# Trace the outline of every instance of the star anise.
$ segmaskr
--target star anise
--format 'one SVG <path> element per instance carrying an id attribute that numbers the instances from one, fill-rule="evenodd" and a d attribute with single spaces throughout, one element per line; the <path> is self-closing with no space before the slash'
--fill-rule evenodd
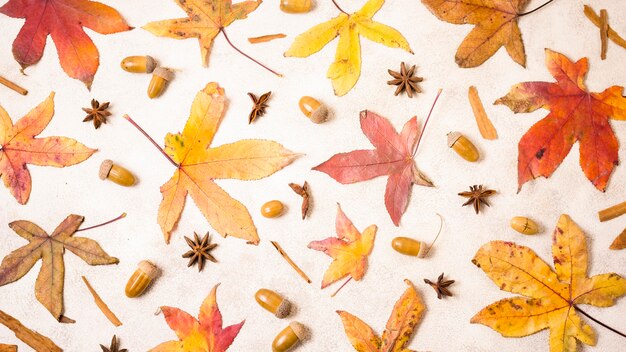
<path id="1" fill-rule="evenodd" d="M 191 249 L 187 252 L 182 255 L 183 258 L 189 258 L 188 267 L 189 267 L 197 263 L 198 265 L 198 271 L 202 271 L 204 267 L 205 263 L 207 259 L 217 264 L 217 260 L 209 253 L 218 245 L 214 243 L 210 243 L 210 236 L 208 232 L 201 240 L 195 231 L 194 233 L 194 240 L 191 239 L 185 236 L 184 238 Z"/>
<path id="2" fill-rule="evenodd" d="M 128 352 L 128 350 L 126 349 L 119 349 L 119 342 L 117 339 L 116 335 L 114 335 L 108 348 L 100 344 L 101 349 L 102 347 L 102 352 Z"/>
<path id="3" fill-rule="evenodd" d="M 86 122 L 93 121 L 94 126 L 97 130 L 103 123 L 106 124 L 107 122 L 107 117 L 111 115 L 111 114 L 108 110 L 110 103 L 108 102 L 101 104 L 96 100 L 92 98 L 91 103 L 91 108 L 82 108 L 83 111 L 87 113 L 87 115 L 83 121 Z"/>
<path id="4" fill-rule="evenodd" d="M 497 192 L 494 190 L 484 189 L 482 185 L 475 185 L 470 187 L 470 191 L 462 192 L 458 193 L 458 195 L 470 199 L 462 205 L 464 206 L 468 205 L 473 204 L 474 209 L 477 215 L 479 213 L 481 208 L 482 204 L 490 206 L 486 199 L 486 198 L 493 195 Z"/>
<path id="5" fill-rule="evenodd" d="M 453 280 L 443 280 L 444 276 L 444 273 L 443 273 L 438 277 L 437 282 L 433 282 L 428 279 L 424 279 L 424 282 L 429 285 L 436 291 L 438 300 L 439 299 L 441 299 L 445 296 L 453 296 L 453 294 L 449 291 L 448 287 L 452 285 L 455 281 Z"/>
<path id="6" fill-rule="evenodd" d="M 248 93 L 254 104 L 249 116 L 249 125 L 253 122 L 259 117 L 265 114 L 267 106 L 268 108 L 267 102 L 271 95 L 271 91 L 270 91 L 263 94 L 259 97 L 252 93 Z"/>
<path id="7" fill-rule="evenodd" d="M 418 76 L 414 76 L 416 66 L 414 65 L 409 69 L 407 71 L 407 67 L 404 62 L 402 62 L 400 72 L 393 71 L 389 69 L 388 72 L 394 79 L 387 82 L 388 85 L 395 85 L 397 86 L 396 90 L 394 94 L 396 96 L 406 90 L 407 95 L 411 98 L 413 97 L 413 94 L 421 93 L 422 91 L 417 83 L 422 82 L 423 78 Z"/>

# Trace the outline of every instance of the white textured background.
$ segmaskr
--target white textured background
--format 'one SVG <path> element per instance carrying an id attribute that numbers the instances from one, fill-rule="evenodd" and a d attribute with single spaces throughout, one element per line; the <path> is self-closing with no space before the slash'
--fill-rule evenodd
<path id="1" fill-rule="evenodd" d="M 0 103 L 15 121 L 55 90 L 55 117 L 41 136 L 66 135 L 100 150 L 83 164 L 64 169 L 30 166 L 34 187 L 28 205 L 21 206 L 0 186 L 0 256 L 26 244 L 4 224 L 17 219 L 31 220 L 50 232 L 69 213 L 86 215 L 85 227 L 127 212 L 128 218 L 109 226 L 79 234 L 97 240 L 109 254 L 120 258 L 120 265 L 92 267 L 66 252 L 65 314 L 78 322 L 72 325 L 58 324 L 34 298 L 34 283 L 40 264 L 18 282 L 0 288 L 0 307 L 69 351 L 96 351 L 116 333 L 130 351 L 143 351 L 176 337 L 161 316 L 152 315 L 160 304 L 179 307 L 195 315 L 212 286 L 221 281 L 218 300 L 226 324 L 247 320 L 230 351 L 268 351 L 274 335 L 295 318 L 312 329 L 313 338 L 298 351 L 351 351 L 335 309 L 353 313 L 381 333 L 394 303 L 405 289 L 404 277 L 414 281 L 428 309 L 409 347 L 422 351 L 548 351 L 548 331 L 519 339 L 505 339 L 485 326 L 468 324 L 471 317 L 485 305 L 512 294 L 500 291 L 470 260 L 482 244 L 495 239 L 510 240 L 529 246 L 550 263 L 550 233 L 560 213 L 568 213 L 586 231 L 591 255 L 590 275 L 613 271 L 626 276 L 626 252 L 608 251 L 608 246 L 625 225 L 625 218 L 599 224 L 596 211 L 625 199 L 626 165 L 616 167 L 606 194 L 600 193 L 586 180 L 578 164 L 577 145 L 551 178 L 530 182 L 516 195 L 517 141 L 532 124 L 547 114 L 545 110 L 515 116 L 508 108 L 489 104 L 518 82 L 532 80 L 553 80 L 544 66 L 544 47 L 560 51 L 572 59 L 590 57 L 591 71 L 586 85 L 598 92 L 611 85 L 626 85 L 626 50 L 609 43 L 608 60 L 600 61 L 599 30 L 582 15 L 583 1 L 559 0 L 519 22 L 527 51 L 527 69 L 517 66 L 502 49 L 478 69 L 459 69 L 454 62 L 454 51 L 473 26 L 457 26 L 439 21 L 417 0 L 388 0 L 374 19 L 399 29 L 409 41 L 415 55 L 362 40 L 362 77 L 347 97 L 335 97 L 325 73 L 334 56 L 336 41 L 309 59 L 282 58 L 295 35 L 339 13 L 330 1 L 320 1 L 310 14 L 294 15 L 279 12 L 278 0 L 267 1 L 247 18 L 226 28 L 232 40 L 245 51 L 284 74 L 283 78 L 275 77 L 233 51 L 221 36 L 216 39 L 208 68 L 202 68 L 197 40 L 160 39 L 139 28 L 150 21 L 185 16 L 172 0 L 108 0 L 137 30 L 106 36 L 87 31 L 100 50 L 101 62 L 91 92 L 63 73 L 50 38 L 41 62 L 21 75 L 11 53 L 11 44 L 23 21 L 0 16 L 0 73 L 30 89 L 26 98 L 0 86 Z M 202 273 L 188 267 L 180 256 L 187 248 L 182 236 L 213 231 L 190 199 L 169 245 L 165 245 L 156 220 L 160 185 L 169 179 L 174 169 L 121 115 L 127 112 L 160 143 L 167 132 L 177 132 L 184 126 L 194 94 L 212 80 L 225 87 L 229 105 L 214 145 L 251 137 L 270 138 L 306 155 L 271 177 L 255 182 L 228 180 L 217 182 L 250 209 L 262 241 L 257 248 L 237 239 L 216 237 L 218 265 L 210 263 Z M 413 114 L 423 121 L 439 86 L 444 90 L 416 158 L 419 167 L 437 184 L 436 188 L 414 187 L 411 201 L 399 228 L 394 227 L 382 204 L 386 178 L 344 186 L 311 168 L 336 153 L 371 147 L 359 128 L 358 111 L 367 108 L 389 118 L 398 129 Z M 310 241 L 333 236 L 337 201 L 360 230 L 373 222 L 380 227 L 364 280 L 348 284 L 336 298 L 328 297 L 335 287 L 322 291 L 318 287 L 331 258 L 305 247 Z M 150 101 L 145 94 L 150 76 L 125 73 L 118 66 L 123 56 L 149 53 L 164 65 L 180 70 L 163 97 Z M 439 224 L 435 212 L 442 213 L 447 223 L 430 259 L 407 258 L 394 252 L 389 245 L 392 238 L 401 234 L 430 242 Z M 393 96 L 393 88 L 386 85 L 387 68 L 398 69 L 401 61 L 417 65 L 424 92 L 415 99 Z M 142 258 L 154 260 L 164 271 L 148 293 L 137 299 L 127 299 L 123 292 L 126 281 Z M 299 308 L 294 316 L 280 321 L 254 303 L 253 292 L 262 287 L 272 288 L 288 297 Z M 498 130 L 499 140 L 487 142 L 480 137 L 467 98 L 468 85 L 476 85 L 488 113 Z M 141 183 L 130 189 L 97 179 L 97 168 L 106 157 L 135 172 Z M 477 144 L 483 158 L 476 164 L 466 163 L 446 147 L 446 133 L 452 130 L 462 131 Z M 315 96 L 333 108 L 335 119 L 323 125 L 313 125 L 298 111 L 297 100 L 303 95 Z M 473 184 L 483 184 L 500 192 L 479 217 L 455 194 Z M 97 131 L 81 121 L 91 98 L 112 102 L 110 122 Z M 626 36 L 626 11 L 622 1 L 589 1 L 594 9 L 608 8 L 611 27 Z M 115 329 L 96 307 L 80 278 L 84 274 L 125 325 Z M 310 182 L 315 203 L 309 220 L 300 221 L 300 198 L 288 188 L 287 182 Z M 585 308 L 590 314 L 615 327 L 625 329 L 626 300 L 621 299 L 615 307 L 605 309 Z M 257 93 L 274 91 L 267 114 L 248 126 L 249 91 Z M 534 237 L 525 237 L 508 228 L 509 219 L 517 214 L 535 218 L 545 230 Z M 442 272 L 458 282 L 452 287 L 455 297 L 440 301 L 422 279 L 434 278 Z M 599 335 L 596 351 L 622 351 L 625 340 L 589 321 Z M 268 240 L 277 240 L 315 282 L 307 285 L 274 250 Z M 259 215 L 261 203 L 278 198 L 290 208 L 283 217 L 268 220 Z M 284 31 L 288 38 L 251 46 L 245 38 Z M 612 122 L 625 159 L 626 122 Z M 17 343 L 21 350 L 30 350 L 0 325 L 0 343 Z M 364 1 L 339 1 L 349 13 L 363 5 Z M 534 0 L 528 10 L 544 2 Z"/>

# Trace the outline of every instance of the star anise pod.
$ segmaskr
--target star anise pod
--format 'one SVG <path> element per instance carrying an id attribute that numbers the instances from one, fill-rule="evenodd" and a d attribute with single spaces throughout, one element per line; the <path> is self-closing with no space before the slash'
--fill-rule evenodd
<path id="1" fill-rule="evenodd" d="M 424 279 L 424 282 L 429 285 L 436 291 L 438 300 L 439 299 L 441 299 L 445 296 L 453 296 L 453 294 L 449 291 L 448 287 L 452 285 L 455 281 L 453 280 L 443 280 L 444 276 L 444 273 L 443 273 L 438 277 L 437 282 L 433 282 L 428 279 Z"/>
<path id="2" fill-rule="evenodd" d="M 477 215 L 479 213 L 481 208 L 482 204 L 490 206 L 486 199 L 486 198 L 493 195 L 497 192 L 494 190 L 484 189 L 482 185 L 475 185 L 470 187 L 470 191 L 462 192 L 458 193 L 458 195 L 470 199 L 462 205 L 464 206 L 468 205 L 473 204 L 474 209 Z"/>
<path id="3" fill-rule="evenodd" d="M 387 82 L 388 85 L 395 85 L 397 86 L 396 90 L 394 94 L 396 96 L 406 90 L 407 95 L 411 98 L 413 97 L 413 94 L 421 93 L 422 91 L 417 83 L 422 82 L 423 78 L 418 76 L 414 76 L 416 67 L 414 64 L 410 69 L 407 70 L 407 67 L 404 62 L 402 62 L 400 72 L 393 71 L 389 69 L 388 72 L 394 79 Z"/>
<path id="4" fill-rule="evenodd" d="M 108 110 L 110 103 L 108 102 L 101 104 L 96 100 L 92 98 L 91 103 L 91 108 L 82 108 L 83 111 L 87 113 L 87 115 L 83 121 L 86 122 L 93 121 L 94 126 L 97 130 L 103 123 L 106 124 L 107 122 L 107 117 L 111 115 L 111 114 Z"/>
<path id="5" fill-rule="evenodd" d="M 100 344 L 101 349 L 102 347 L 102 352 L 128 352 L 128 350 L 126 349 L 119 349 L 119 342 L 117 339 L 116 335 L 114 335 L 108 348 Z"/>
<path id="6" fill-rule="evenodd" d="M 188 267 L 189 267 L 197 263 L 198 265 L 198 271 L 202 271 L 204 267 L 205 263 L 207 259 L 217 264 L 217 260 L 209 253 L 218 245 L 214 243 L 210 243 L 210 236 L 208 232 L 206 234 L 201 240 L 195 231 L 194 233 L 194 240 L 191 239 L 185 236 L 184 238 L 191 249 L 187 252 L 182 255 L 183 258 L 189 258 Z"/>
<path id="7" fill-rule="evenodd" d="M 252 100 L 254 105 L 250 113 L 249 118 L 249 125 L 253 122 L 259 117 L 265 114 L 267 106 L 268 108 L 267 102 L 271 95 L 271 91 L 270 91 L 263 94 L 259 97 L 252 93 L 248 93 L 248 94 Z"/>

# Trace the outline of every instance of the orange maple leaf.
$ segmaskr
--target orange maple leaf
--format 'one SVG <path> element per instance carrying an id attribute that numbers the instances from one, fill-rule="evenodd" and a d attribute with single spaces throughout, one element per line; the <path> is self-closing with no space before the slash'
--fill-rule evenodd
<path id="1" fill-rule="evenodd" d="M 15 59 L 24 69 L 38 62 L 42 57 L 46 43 L 46 36 L 51 35 L 56 47 L 61 65 L 68 76 L 81 80 L 89 89 L 99 65 L 99 53 L 93 42 L 84 31 L 83 26 L 102 34 L 108 34 L 126 31 L 132 29 L 115 9 L 98 2 L 83 0 L 11 0 L 0 8 L 0 13 L 15 18 L 22 18 L 26 20 L 22 28 L 13 42 L 13 54 Z"/>
<path id="2" fill-rule="evenodd" d="M 177 308 L 165 306 L 161 307 L 161 309 L 169 326 L 176 334 L 180 340 L 176 340 L 165 342 L 148 351 L 153 352 L 223 352 L 227 350 L 234 340 L 245 323 L 245 320 L 237 324 L 222 328 L 222 316 L 216 301 L 216 291 L 219 285 L 218 283 L 211 291 L 202 304 L 200 308 L 198 319 L 183 311 Z"/>
<path id="3" fill-rule="evenodd" d="M 217 147 L 209 147 L 224 115 L 225 105 L 224 90 L 216 83 L 210 83 L 195 96 L 190 115 L 182 133 L 167 134 L 163 153 L 176 168 L 173 177 L 160 187 L 163 198 L 158 210 L 158 222 L 168 243 L 173 229 L 178 221 L 185 204 L 188 193 L 210 224 L 218 233 L 243 239 L 253 244 L 258 244 L 259 240 L 256 228 L 246 207 L 232 197 L 214 182 L 214 179 L 233 178 L 243 180 L 257 180 L 268 176 L 288 165 L 299 155 L 287 150 L 280 144 L 273 141 L 252 139 L 239 141 Z M 145 134 L 129 116 L 124 116 Z"/>
<path id="4" fill-rule="evenodd" d="M 25 204 L 28 200 L 32 185 L 31 178 L 27 165 L 63 167 L 77 164 L 89 158 L 96 150 L 87 147 L 73 139 L 65 137 L 56 137 L 34 138 L 44 130 L 54 115 L 54 93 L 51 93 L 47 99 L 14 124 L 6 111 L 0 106 L 0 173 L 5 185 L 20 204 Z"/>
<path id="5" fill-rule="evenodd" d="M 516 113 L 531 112 L 541 108 L 550 110 L 549 114 L 530 128 L 519 142 L 518 173 L 519 190 L 525 182 L 540 176 L 549 177 L 563 161 L 576 141 L 580 141 L 580 164 L 586 176 L 598 190 L 604 191 L 614 167 L 619 164 L 618 153 L 619 147 L 617 139 L 609 123 L 609 118 L 626 121 L 626 98 L 622 96 L 623 87 L 613 86 L 600 93 L 589 93 L 584 84 L 584 78 L 589 68 L 588 59 L 584 58 L 574 63 L 562 54 L 546 49 L 546 66 L 555 79 L 557 83 L 541 82 L 525 82 L 513 86 L 507 95 L 497 100 L 494 104 L 504 104 Z"/>
<path id="6" fill-rule="evenodd" d="M 370 225 L 361 233 L 356 229 L 351 220 L 347 218 L 338 204 L 336 220 L 336 227 L 337 237 L 330 237 L 320 241 L 314 241 L 309 244 L 308 248 L 321 251 L 334 259 L 330 266 L 325 273 L 321 284 L 322 289 L 335 282 L 345 277 L 349 276 L 356 281 L 361 280 L 364 275 L 367 268 L 367 261 L 372 249 L 377 229 L 377 225 Z"/>

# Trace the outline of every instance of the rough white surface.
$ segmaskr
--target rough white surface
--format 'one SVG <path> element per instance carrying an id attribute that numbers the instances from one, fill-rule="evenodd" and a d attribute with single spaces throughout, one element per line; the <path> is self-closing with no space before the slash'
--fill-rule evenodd
<path id="1" fill-rule="evenodd" d="M 312 340 L 297 351 L 352 351 L 335 310 L 350 311 L 381 333 L 395 301 L 405 289 L 404 278 L 414 281 L 428 309 L 409 347 L 421 351 L 548 351 L 548 331 L 520 339 L 504 338 L 483 325 L 471 325 L 468 320 L 485 305 L 512 294 L 500 291 L 470 260 L 478 248 L 488 241 L 501 238 L 529 246 L 550 263 L 550 233 L 560 213 L 568 213 L 586 231 L 591 255 L 590 275 L 612 271 L 626 276 L 626 251 L 608 251 L 609 244 L 625 225 L 625 217 L 599 224 L 596 211 L 625 199 L 626 165 L 616 167 L 606 194 L 598 192 L 585 178 L 579 166 L 577 145 L 551 178 L 530 182 L 516 195 L 517 140 L 535 122 L 547 114 L 545 110 L 515 116 L 507 107 L 490 105 L 516 82 L 552 79 L 544 66 L 544 47 L 560 51 L 572 59 L 589 56 L 591 69 L 586 83 L 592 91 L 626 83 L 626 50 L 610 43 L 607 61 L 600 61 L 599 31 L 583 16 L 581 0 L 558 0 L 536 13 L 519 20 L 527 52 L 527 69 L 520 67 L 502 50 L 477 69 L 460 69 L 454 62 L 454 52 L 472 26 L 458 26 L 439 21 L 417 0 L 389 0 L 374 18 L 398 29 L 408 38 L 415 55 L 362 40 L 362 77 L 346 97 L 335 97 L 325 73 L 334 56 L 336 41 L 308 59 L 283 58 L 282 54 L 298 33 L 338 13 L 330 1 L 321 1 L 310 14 L 290 15 L 278 11 L 278 0 L 266 1 L 244 21 L 237 21 L 226 30 L 239 47 L 286 76 L 275 77 L 232 50 L 221 36 L 216 39 L 208 68 L 202 68 L 198 41 L 157 38 L 139 27 L 151 21 L 185 16 L 172 0 L 109 1 L 136 29 L 129 32 L 105 36 L 88 31 L 101 52 L 101 63 L 91 92 L 63 73 L 50 38 L 41 62 L 20 75 L 18 64 L 12 59 L 11 44 L 23 21 L 0 16 L 0 73 L 30 89 L 25 98 L 0 86 L 0 103 L 15 121 L 55 90 L 55 117 L 42 135 L 67 135 L 100 150 L 86 162 L 70 168 L 30 167 L 34 186 L 28 205 L 21 206 L 0 186 L 0 256 L 26 244 L 4 224 L 17 219 L 31 220 L 50 232 L 69 213 L 86 215 L 85 227 L 127 212 L 128 218 L 106 227 L 79 234 L 97 240 L 107 252 L 121 259 L 119 265 L 92 267 L 66 252 L 65 314 L 78 322 L 72 325 L 58 324 L 34 297 L 34 283 L 40 263 L 18 282 L 0 288 L 0 307 L 69 351 L 96 351 L 116 333 L 130 351 L 144 351 L 176 336 L 155 312 L 159 305 L 177 306 L 195 315 L 212 286 L 221 282 L 217 298 L 227 325 L 247 319 L 230 351 L 268 351 L 274 335 L 294 319 L 312 328 Z M 127 112 L 160 143 L 166 133 L 182 130 L 194 95 L 209 81 L 217 81 L 225 88 L 230 105 L 213 145 L 250 137 L 272 139 L 306 155 L 271 177 L 253 182 L 226 180 L 217 182 L 248 207 L 258 228 L 262 243 L 256 248 L 236 239 L 216 236 L 218 265 L 210 263 L 201 274 L 187 266 L 181 255 L 187 248 L 181 236 L 213 231 L 190 199 L 169 245 L 165 245 L 156 220 L 160 186 L 173 174 L 172 166 L 121 116 Z M 411 202 L 399 228 L 393 225 L 383 206 L 385 178 L 344 186 L 324 174 L 309 170 L 335 153 L 372 147 L 359 129 L 358 112 L 367 108 L 389 118 L 398 129 L 413 114 L 423 121 L 439 87 L 444 91 L 416 159 L 422 171 L 435 181 L 437 188 L 414 187 Z M 380 227 L 367 272 L 362 282 L 351 282 L 334 299 L 329 296 L 334 287 L 321 291 L 318 286 L 331 258 L 306 248 L 310 241 L 334 235 L 336 201 L 360 230 L 373 222 Z M 163 97 L 150 101 L 145 93 L 151 76 L 122 72 L 118 63 L 127 55 L 151 54 L 163 65 L 179 70 Z M 415 99 L 393 96 L 393 88 L 386 85 L 387 68 L 398 69 L 401 61 L 417 65 L 424 92 Z M 445 228 L 429 260 L 402 257 L 389 247 L 394 236 L 412 236 L 429 243 L 438 228 L 437 211 L 445 217 Z M 136 300 L 124 297 L 125 282 L 141 259 L 152 259 L 164 270 L 148 293 Z M 253 294 L 262 286 L 281 292 L 297 306 L 297 314 L 281 321 L 255 304 Z M 485 142 L 478 133 L 467 98 L 468 85 L 476 85 L 488 113 L 498 130 L 499 140 Z M 141 183 L 127 189 L 98 179 L 98 165 L 107 157 L 135 172 Z M 489 209 L 477 217 L 456 194 L 473 184 L 483 184 L 498 191 Z M 446 147 L 446 133 L 452 130 L 461 131 L 474 141 L 484 157 L 476 165 L 465 162 Z M 332 107 L 334 118 L 326 124 L 314 125 L 298 111 L 297 100 L 303 95 L 315 96 Z M 113 117 L 98 131 L 81 120 L 91 98 L 112 102 Z M 611 326 L 625 330 L 626 299 L 607 309 L 585 307 L 588 312 Z M 96 307 L 79 276 L 85 275 L 125 325 L 115 329 Z M 288 188 L 287 182 L 310 182 L 315 203 L 309 220 L 300 221 L 300 199 Z M 261 93 L 270 90 L 273 94 L 267 114 L 250 126 L 246 120 L 251 104 L 246 92 Z M 589 1 L 595 9 L 608 8 L 611 26 L 626 36 L 626 11 L 621 1 Z M 452 287 L 455 297 L 440 301 L 422 279 L 434 278 L 442 272 L 458 282 Z M 531 216 L 541 224 L 543 232 L 527 238 L 508 228 L 509 219 L 516 215 Z M 596 351 L 623 351 L 624 339 L 589 321 L 599 336 Z M 307 285 L 273 249 L 268 240 L 277 240 L 314 282 Z M 271 199 L 281 199 L 289 211 L 278 219 L 265 219 L 259 215 L 260 205 Z M 284 31 L 288 38 L 251 46 L 245 38 Z M 622 143 L 621 158 L 625 159 L 626 123 L 613 120 L 612 125 Z M 0 325 L 0 343 L 13 343 L 30 350 Z M 365 1 L 339 1 L 351 13 Z M 536 0 L 527 9 L 544 3 Z"/>

